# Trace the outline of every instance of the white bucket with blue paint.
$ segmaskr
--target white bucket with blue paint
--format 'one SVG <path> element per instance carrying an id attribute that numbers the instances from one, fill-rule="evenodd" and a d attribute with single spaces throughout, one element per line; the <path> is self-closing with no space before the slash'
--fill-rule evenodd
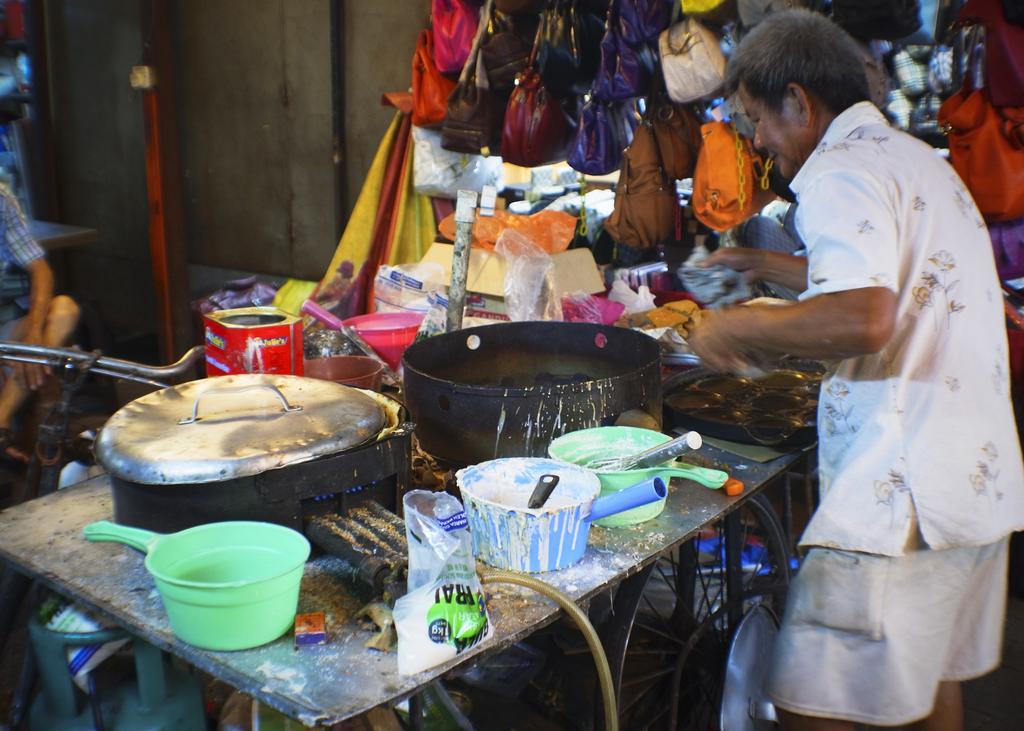
<path id="1" fill-rule="evenodd" d="M 537 573 L 565 568 L 580 560 L 585 552 L 591 521 L 664 498 L 666 494 L 664 481 L 655 477 L 604 498 L 599 498 L 600 480 L 593 472 L 561 461 L 541 458 L 509 458 L 489 461 L 460 470 L 456 475 L 469 523 L 474 553 L 478 559 L 496 568 L 522 572 Z M 527 505 L 539 479 L 545 475 L 556 475 L 560 479 L 543 507 L 530 509 Z"/>

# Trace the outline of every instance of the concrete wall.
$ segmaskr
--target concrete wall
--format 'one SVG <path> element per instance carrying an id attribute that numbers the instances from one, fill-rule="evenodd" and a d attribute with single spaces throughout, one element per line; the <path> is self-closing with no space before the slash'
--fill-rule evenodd
<path id="1" fill-rule="evenodd" d="M 192 290 L 207 290 L 222 269 L 226 278 L 241 271 L 319 279 L 337 245 L 331 109 L 330 4 L 325 0 L 181 0 L 178 7 L 179 96 L 189 270 L 204 273 Z M 141 61 L 143 37 L 136 0 L 46 0 L 49 27 L 59 183 L 63 221 L 100 228 L 102 241 L 74 257 L 73 283 L 100 304 L 102 317 L 118 330 L 155 329 L 155 302 L 151 292 L 141 96 L 127 86 L 128 69 Z M 415 37 L 428 19 L 430 0 L 344 0 L 345 138 L 341 153 L 347 194 L 342 211 L 347 218 L 381 138 L 395 112 L 380 105 L 381 92 L 408 88 Z"/>
<path id="2" fill-rule="evenodd" d="M 351 212 L 382 135 L 396 112 L 380 104 L 381 92 L 409 89 L 411 82 L 411 61 L 418 33 L 429 22 L 430 0 L 345 0 L 345 72 L 346 143 L 344 149 L 348 196 L 347 214 Z"/>

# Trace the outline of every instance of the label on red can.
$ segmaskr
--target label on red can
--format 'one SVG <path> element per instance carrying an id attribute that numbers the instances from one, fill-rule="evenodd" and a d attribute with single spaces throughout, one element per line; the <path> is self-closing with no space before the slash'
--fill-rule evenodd
<path id="1" fill-rule="evenodd" d="M 212 312 L 204 315 L 207 376 L 250 373 L 303 375 L 302 319 L 272 307 L 252 307 Z"/>

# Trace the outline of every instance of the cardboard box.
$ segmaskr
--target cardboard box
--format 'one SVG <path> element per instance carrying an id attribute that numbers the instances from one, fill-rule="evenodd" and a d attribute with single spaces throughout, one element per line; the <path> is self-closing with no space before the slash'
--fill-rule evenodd
<path id="1" fill-rule="evenodd" d="M 494 319 L 507 319 L 504 298 L 505 263 L 501 256 L 493 252 L 478 248 L 471 249 L 467 280 L 467 316 L 482 317 Z M 552 255 L 554 267 L 553 278 L 556 295 L 563 296 L 581 291 L 590 294 L 605 293 L 606 286 L 589 248 L 578 248 Z M 454 245 L 434 242 L 420 261 L 438 263 L 444 268 L 446 279 L 450 281 Z"/>

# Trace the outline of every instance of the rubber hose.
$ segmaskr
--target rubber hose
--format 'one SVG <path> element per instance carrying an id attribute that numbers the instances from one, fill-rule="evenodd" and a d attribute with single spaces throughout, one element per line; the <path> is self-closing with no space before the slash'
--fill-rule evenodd
<path id="1" fill-rule="evenodd" d="M 531 589 L 554 601 L 559 607 L 567 613 L 584 636 L 595 662 L 602 695 L 605 720 L 606 731 L 618 731 L 618 721 L 616 696 L 609 663 L 596 631 L 585 613 L 568 596 L 546 583 L 527 575 L 504 571 L 490 571 L 481 575 L 481 584 L 513 584 Z"/>

